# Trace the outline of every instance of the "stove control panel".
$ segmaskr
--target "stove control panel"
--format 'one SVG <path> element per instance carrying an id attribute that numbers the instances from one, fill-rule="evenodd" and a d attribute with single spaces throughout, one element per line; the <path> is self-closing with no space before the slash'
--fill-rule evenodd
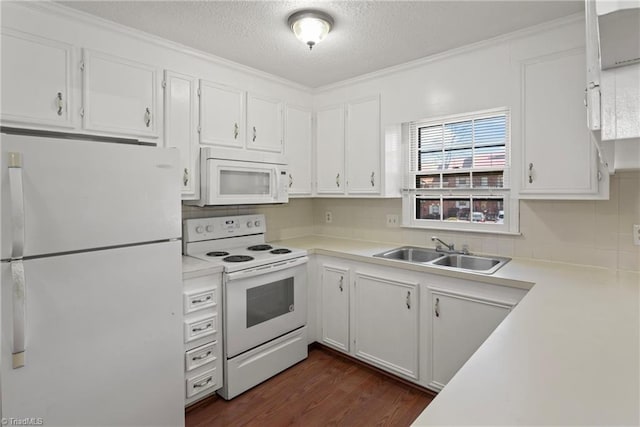
<path id="1" fill-rule="evenodd" d="M 188 219 L 183 221 L 183 240 L 185 243 L 217 239 L 232 237 L 238 237 L 255 234 L 264 234 L 266 231 L 266 223 L 264 215 L 259 214 L 253 215 L 243 215 L 223 217 L 219 217 Z"/>

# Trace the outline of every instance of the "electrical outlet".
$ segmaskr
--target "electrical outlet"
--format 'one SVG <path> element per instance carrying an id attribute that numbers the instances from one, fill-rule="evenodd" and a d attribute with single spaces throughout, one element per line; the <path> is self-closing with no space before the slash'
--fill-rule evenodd
<path id="1" fill-rule="evenodd" d="M 640 225 L 636 224 L 634 225 L 633 226 L 633 239 L 634 245 L 640 246 Z"/>
<path id="2" fill-rule="evenodd" d="M 399 225 L 399 215 L 389 214 L 386 217 L 386 226 L 389 227 L 398 227 Z"/>
<path id="3" fill-rule="evenodd" d="M 330 211 L 326 211 L 325 214 L 325 222 L 328 223 L 332 223 L 332 212 Z"/>

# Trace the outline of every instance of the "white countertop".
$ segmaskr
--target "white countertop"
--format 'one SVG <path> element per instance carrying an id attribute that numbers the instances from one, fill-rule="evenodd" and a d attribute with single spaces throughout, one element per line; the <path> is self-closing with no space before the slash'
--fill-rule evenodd
<path id="1" fill-rule="evenodd" d="M 195 258 L 187 256 L 182 256 L 182 267 L 183 279 L 204 275 L 211 274 L 218 274 L 222 272 L 223 268 L 219 265 L 213 265 L 212 263 Z"/>
<path id="2" fill-rule="evenodd" d="M 457 272 L 370 257 L 375 254 L 400 245 L 313 236 L 279 241 L 283 245 L 306 249 L 310 252 L 410 269 L 531 289 L 525 297 L 415 421 L 416 425 L 640 425 L 640 274 L 614 271 L 598 268 L 515 258 L 492 276 Z"/>

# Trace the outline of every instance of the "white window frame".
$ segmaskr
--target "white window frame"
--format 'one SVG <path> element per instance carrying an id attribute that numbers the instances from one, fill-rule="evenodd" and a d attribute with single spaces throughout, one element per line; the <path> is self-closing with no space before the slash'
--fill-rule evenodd
<path id="1" fill-rule="evenodd" d="M 512 187 L 513 179 L 511 172 L 512 163 L 511 136 L 511 113 L 509 107 L 498 108 L 426 119 L 403 124 L 403 152 L 404 186 L 402 193 L 402 227 L 497 234 L 519 234 L 519 204 Z M 503 171 L 503 188 L 448 188 L 420 189 L 416 188 L 416 177 L 425 173 L 417 171 L 418 128 L 492 117 L 499 115 L 506 115 L 505 167 L 501 168 L 467 168 L 460 170 L 461 173 L 472 172 L 487 172 L 499 170 Z M 440 211 L 444 210 L 442 200 L 453 197 L 467 198 L 473 202 L 473 198 L 502 198 L 504 209 L 504 223 L 482 223 L 472 222 L 473 208 L 469 211 L 470 221 L 451 221 L 416 218 L 416 209 L 417 201 L 419 197 L 432 198 L 441 198 Z M 457 173 L 457 169 L 433 171 L 433 175 L 444 172 Z"/>

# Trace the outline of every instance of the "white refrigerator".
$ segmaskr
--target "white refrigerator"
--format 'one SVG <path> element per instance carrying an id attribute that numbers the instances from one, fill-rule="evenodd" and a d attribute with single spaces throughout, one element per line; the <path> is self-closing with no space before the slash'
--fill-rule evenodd
<path id="1" fill-rule="evenodd" d="M 184 424 L 184 387 L 181 318 L 181 216 L 177 151 L 146 146 L 16 135 L 0 134 L 1 186 L 1 268 L 0 415 L 8 425 L 31 423 L 52 426 L 179 426 Z"/>

